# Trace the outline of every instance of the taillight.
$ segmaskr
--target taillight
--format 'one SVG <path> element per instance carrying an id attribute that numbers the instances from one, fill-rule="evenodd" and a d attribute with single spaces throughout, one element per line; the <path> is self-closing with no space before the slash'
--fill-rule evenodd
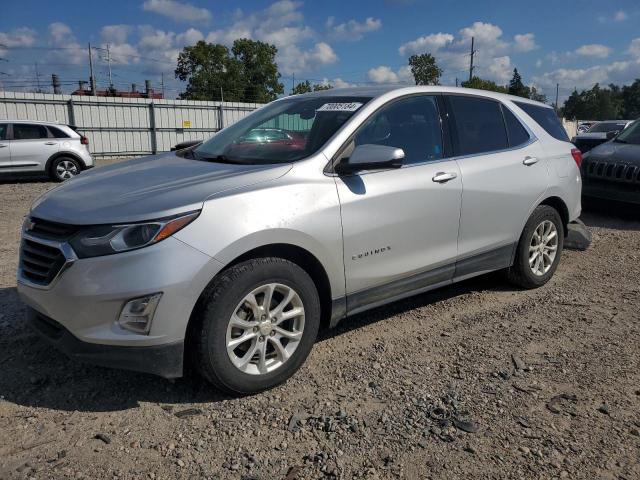
<path id="1" fill-rule="evenodd" d="M 571 149 L 571 154 L 579 169 L 581 167 L 583 159 L 582 154 L 580 150 L 576 148 Z"/>
<path id="2" fill-rule="evenodd" d="M 89 145 L 89 139 L 83 135 L 80 135 L 80 143 L 83 145 Z"/>

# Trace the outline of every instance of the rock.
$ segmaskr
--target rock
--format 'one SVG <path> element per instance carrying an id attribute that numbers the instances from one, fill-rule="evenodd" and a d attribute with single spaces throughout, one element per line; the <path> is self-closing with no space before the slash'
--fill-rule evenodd
<path id="1" fill-rule="evenodd" d="M 182 459 L 178 459 L 176 462 L 177 465 L 181 467 L 185 467 L 186 464 L 185 463 Z"/>
<path id="2" fill-rule="evenodd" d="M 590 232 L 586 227 L 582 221 L 579 219 L 568 224 L 568 230 L 564 242 L 564 248 L 569 249 L 583 251 L 588 249 L 592 240 L 592 236 Z"/>
<path id="3" fill-rule="evenodd" d="M 94 438 L 100 440 L 106 444 L 110 444 L 111 442 L 111 440 L 109 436 L 103 433 L 99 433 L 95 435 Z"/>
<path id="4" fill-rule="evenodd" d="M 191 408 L 176 412 L 174 415 L 179 418 L 182 418 L 192 416 L 199 415 L 203 413 L 201 409 L 195 408 Z"/>
<path id="5" fill-rule="evenodd" d="M 632 428 L 630 431 L 631 434 L 637 437 L 640 437 L 640 430 L 636 428 Z"/>
<path id="6" fill-rule="evenodd" d="M 605 402 L 603 402 L 598 408 L 597 410 L 601 413 L 606 414 L 604 415 L 609 415 L 609 413 L 610 413 L 608 404 Z"/>
<path id="7" fill-rule="evenodd" d="M 518 355 L 512 353 L 511 358 L 514 366 L 516 370 L 524 370 L 526 366 L 524 362 Z"/>
<path id="8" fill-rule="evenodd" d="M 459 420 L 461 419 L 454 418 L 453 421 L 453 425 L 460 430 L 461 430 L 468 433 L 475 433 L 479 430 L 477 429 L 479 428 L 477 424 L 471 421 Z"/>
<path id="9" fill-rule="evenodd" d="M 521 453 L 525 454 L 525 455 L 530 453 L 530 448 L 529 448 L 525 446 L 522 446 L 518 447 L 518 449 Z"/>
<path id="10" fill-rule="evenodd" d="M 474 454 L 476 453 L 476 449 L 471 446 L 472 445 L 467 444 L 464 448 L 464 452 L 465 451 L 469 453 Z"/>

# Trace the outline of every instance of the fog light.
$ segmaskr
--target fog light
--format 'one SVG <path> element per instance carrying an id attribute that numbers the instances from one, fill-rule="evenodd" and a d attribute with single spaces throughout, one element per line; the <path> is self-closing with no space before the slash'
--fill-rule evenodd
<path id="1" fill-rule="evenodd" d="M 144 334 L 148 334 L 150 330 L 152 320 L 157 306 L 163 293 L 156 293 L 149 295 L 133 299 L 127 302 L 124 306 L 119 316 L 118 323 L 124 329 L 137 333 Z"/>

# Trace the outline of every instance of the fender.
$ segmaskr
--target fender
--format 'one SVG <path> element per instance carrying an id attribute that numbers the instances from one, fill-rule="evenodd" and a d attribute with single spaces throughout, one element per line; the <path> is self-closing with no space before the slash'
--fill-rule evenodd
<path id="1" fill-rule="evenodd" d="M 45 165 L 45 171 L 48 172 L 50 171 L 50 167 L 54 160 L 60 157 L 70 157 L 76 160 L 80 165 L 82 170 L 87 169 L 87 166 L 83 160 L 76 154 L 72 152 L 66 151 L 57 152 L 50 156 Z"/>

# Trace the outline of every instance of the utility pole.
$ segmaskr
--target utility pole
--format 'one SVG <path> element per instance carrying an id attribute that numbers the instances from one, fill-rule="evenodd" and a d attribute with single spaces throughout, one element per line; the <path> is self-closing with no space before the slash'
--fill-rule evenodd
<path id="1" fill-rule="evenodd" d="M 559 93 L 559 83 L 557 83 L 556 86 L 556 93 L 555 108 L 556 114 L 558 111 Z"/>
<path id="2" fill-rule="evenodd" d="M 165 98 L 164 81 L 164 74 L 165 73 L 161 72 L 161 86 L 162 98 Z"/>
<path id="3" fill-rule="evenodd" d="M 96 80 L 94 71 L 93 66 L 92 54 L 92 50 L 90 42 L 88 44 L 89 61 L 90 73 L 90 81 L 91 93 L 94 97 L 96 94 Z"/>
<path id="4" fill-rule="evenodd" d="M 472 37 L 471 42 L 470 62 L 469 75 L 469 82 L 473 81 L 472 80 L 474 67 L 474 56 L 476 52 L 474 49 L 474 37 Z"/>
<path id="5" fill-rule="evenodd" d="M 35 64 L 35 73 L 37 85 L 37 89 L 38 93 L 42 93 L 40 82 L 39 74 L 38 69 L 38 65 L 36 61 Z"/>
<path id="6" fill-rule="evenodd" d="M 295 73 L 292 73 L 292 85 L 291 94 L 295 93 L 294 92 L 295 86 Z"/>
<path id="7" fill-rule="evenodd" d="M 111 67 L 110 47 L 109 43 L 106 46 L 107 55 L 108 69 L 109 79 L 110 89 L 113 90 L 112 74 Z"/>
<path id="8" fill-rule="evenodd" d="M 456 88 L 457 87 L 459 86 L 459 81 L 457 76 L 455 79 Z"/>
<path id="9" fill-rule="evenodd" d="M 223 89 L 224 88 L 220 87 L 221 103 L 224 103 Z"/>

